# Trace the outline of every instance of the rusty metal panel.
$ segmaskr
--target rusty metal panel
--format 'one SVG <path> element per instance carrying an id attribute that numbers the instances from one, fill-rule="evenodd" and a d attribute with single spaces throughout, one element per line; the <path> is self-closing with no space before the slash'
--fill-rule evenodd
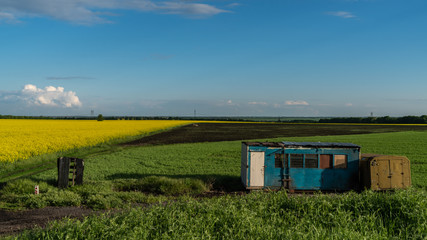
<path id="1" fill-rule="evenodd" d="M 320 160 L 319 166 L 320 165 L 319 167 L 322 169 L 332 168 L 332 155 L 330 154 L 322 154 L 321 153 L 319 161 Z"/>
<path id="2" fill-rule="evenodd" d="M 410 186 L 410 175 L 409 160 L 406 158 L 399 157 L 400 158 L 389 159 L 390 170 L 391 187 L 394 189 L 401 188 L 406 188 Z"/>
<path id="3" fill-rule="evenodd" d="M 360 166 L 362 187 L 374 190 L 382 190 L 395 189 L 408 188 L 411 184 L 410 168 L 410 164 L 409 159 L 403 156 L 381 155 L 363 154 Z"/>
<path id="4" fill-rule="evenodd" d="M 403 188 L 407 188 L 411 186 L 411 177 L 410 162 L 408 158 L 404 157 L 403 157 L 401 161 L 402 165 L 403 184 Z"/>
<path id="5" fill-rule="evenodd" d="M 391 189 L 391 177 L 389 176 L 390 170 L 389 161 L 385 160 L 381 160 L 378 158 L 374 158 L 372 161 L 372 167 L 373 171 L 376 175 L 378 188 L 381 189 Z"/>
<path id="6" fill-rule="evenodd" d="M 403 173 L 402 164 L 400 160 L 398 159 L 391 159 L 388 161 L 389 165 L 389 176 L 390 180 L 391 188 L 402 188 L 404 187 L 403 178 Z"/>

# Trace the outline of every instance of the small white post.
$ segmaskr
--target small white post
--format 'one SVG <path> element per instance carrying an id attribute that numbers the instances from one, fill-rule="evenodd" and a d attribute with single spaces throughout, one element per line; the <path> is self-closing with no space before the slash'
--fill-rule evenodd
<path id="1" fill-rule="evenodd" d="M 36 195 L 39 194 L 39 185 L 35 185 L 35 193 Z"/>

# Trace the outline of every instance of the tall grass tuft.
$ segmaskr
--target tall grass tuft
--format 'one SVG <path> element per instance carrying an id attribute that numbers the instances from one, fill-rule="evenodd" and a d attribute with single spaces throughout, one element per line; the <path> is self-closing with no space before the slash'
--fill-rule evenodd
<path id="1" fill-rule="evenodd" d="M 115 189 L 122 191 L 137 191 L 156 194 L 170 195 L 191 194 L 200 194 L 209 190 L 207 186 L 202 180 L 189 178 L 183 178 L 175 179 L 166 177 L 151 176 L 135 180 L 124 180 L 116 182 Z"/>

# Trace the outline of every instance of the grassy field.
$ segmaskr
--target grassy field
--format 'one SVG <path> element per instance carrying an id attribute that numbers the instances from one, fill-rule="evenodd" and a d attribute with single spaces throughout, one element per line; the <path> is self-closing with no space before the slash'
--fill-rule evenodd
<path id="1" fill-rule="evenodd" d="M 227 196 L 199 201 L 191 199 L 184 199 L 168 205 L 155 205 L 149 208 L 136 208 L 114 215 L 105 215 L 86 218 L 82 221 L 68 220 L 53 223 L 48 228 L 27 232 L 15 238 L 24 239 L 202 239 L 358 239 L 425 239 L 427 230 L 426 223 L 427 196 L 425 192 L 408 190 L 389 194 L 376 193 L 368 191 L 361 194 L 351 193 L 340 195 L 289 196 L 284 191 L 267 193 L 255 192 L 243 197 Z"/>
<path id="2" fill-rule="evenodd" d="M 73 187 L 66 190 L 58 190 L 55 186 L 57 174 L 55 168 L 26 178 L 8 183 L 0 192 L 0 208 L 37 208 L 47 206 L 78 206 L 83 205 L 98 209 L 125 207 L 132 203 L 142 203 L 147 204 L 169 202 L 168 204 L 153 205 L 148 208 L 126 210 L 123 214 L 90 217 L 81 221 L 71 220 L 59 222 L 46 229 L 28 232 L 19 237 L 26 239 L 62 239 L 67 237 L 71 239 L 115 239 L 119 238 L 138 239 L 202 238 L 207 239 L 251 239 L 302 238 L 317 239 L 321 238 L 336 239 L 387 239 L 391 238 L 422 239 L 427 237 L 427 170 L 427 131 L 409 131 L 353 135 L 319 136 L 308 137 L 264 138 L 258 140 L 281 141 L 351 142 L 360 145 L 362 153 L 406 155 L 411 161 L 413 189 L 406 191 L 398 191 L 394 193 L 381 193 L 368 191 L 361 194 L 354 193 L 336 194 L 316 194 L 308 197 L 295 195 L 288 196 L 285 192 L 261 192 L 240 196 L 231 195 L 209 199 L 193 198 L 210 190 L 239 191 L 243 189 L 240 183 L 240 153 L 241 141 L 190 143 L 167 145 L 126 147 L 115 146 L 106 151 L 87 155 L 85 159 L 85 185 Z M 34 184 L 40 184 L 41 195 L 31 195 Z"/>
<path id="3" fill-rule="evenodd" d="M 239 183 L 240 171 L 240 155 L 241 141 L 228 141 L 222 142 L 163 145 L 142 147 L 119 148 L 112 152 L 91 156 L 85 160 L 85 181 L 111 181 L 119 179 L 137 179 L 149 176 L 162 176 L 174 178 L 197 178 L 208 182 L 216 180 L 218 187 L 227 187 L 229 182 Z M 425 148 L 427 144 L 427 132 L 396 132 L 389 133 L 354 135 L 326 136 L 263 139 L 259 140 L 280 141 L 299 141 L 348 142 L 360 145 L 362 153 L 370 153 L 400 155 L 406 156 L 411 160 L 412 180 L 414 187 L 427 189 L 427 155 Z M 56 178 L 56 169 L 32 177 L 33 180 L 54 182 Z M 221 183 L 226 181 L 226 185 Z"/>

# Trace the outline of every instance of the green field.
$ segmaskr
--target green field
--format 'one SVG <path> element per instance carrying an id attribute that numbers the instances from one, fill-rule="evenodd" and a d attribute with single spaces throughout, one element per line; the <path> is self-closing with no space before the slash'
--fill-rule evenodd
<path id="1" fill-rule="evenodd" d="M 0 208 L 35 208 L 47 206 L 78 206 L 83 205 L 98 209 L 121 207 L 127 209 L 131 203 L 147 204 L 168 202 L 168 204 L 152 205 L 148 208 L 131 208 L 120 214 L 90 217 L 81 221 L 71 220 L 58 222 L 47 228 L 28 232 L 19 237 L 26 239 L 113 239 L 168 239 L 172 238 L 183 239 L 253 239 L 302 238 L 317 239 L 321 238 L 336 239 L 387 239 L 391 238 L 422 239 L 427 238 L 427 131 L 410 131 L 370 134 L 304 137 L 269 138 L 261 141 L 301 141 L 348 142 L 360 145 L 362 153 L 405 155 L 411 160 L 412 182 L 413 187 L 409 190 L 386 193 L 368 191 L 361 193 L 298 195 L 288 195 L 284 192 L 256 192 L 241 196 L 233 194 L 205 199 L 207 191 L 221 192 L 242 191 L 240 180 L 240 153 L 241 141 L 234 141 L 127 147 L 113 147 L 106 152 L 89 154 L 85 159 L 85 185 L 59 190 L 54 187 L 57 175 L 56 168 L 7 184 L 0 192 Z M 32 195 L 34 183 L 40 185 L 41 195 Z"/>
<path id="2" fill-rule="evenodd" d="M 33 230 L 18 237 L 22 239 L 201 239 L 380 239 L 425 239 L 427 230 L 426 223 L 427 194 L 421 191 L 409 190 L 388 194 L 381 194 L 368 191 L 361 194 L 351 193 L 340 195 L 288 196 L 285 192 L 255 192 L 243 197 L 228 196 L 197 201 L 192 199 L 185 199 L 166 205 L 156 205 L 149 208 L 134 208 L 112 216 L 108 215 L 87 218 L 82 221 L 68 220 L 53 223 L 48 229 Z"/>
<path id="3" fill-rule="evenodd" d="M 92 156 L 85 160 L 85 180 L 92 181 L 110 181 L 118 179 L 137 179 L 149 176 L 162 176 L 174 178 L 198 178 L 204 180 L 220 180 L 225 178 L 229 180 L 240 181 L 240 155 L 241 141 L 228 141 L 224 142 L 180 144 L 153 146 L 135 147 L 118 149 L 114 152 Z M 427 146 L 427 132 L 396 132 L 392 133 L 334 136 L 281 138 L 267 139 L 260 139 L 263 141 L 267 140 L 272 141 L 299 141 L 348 142 L 360 145 L 362 153 L 369 153 L 399 155 L 407 156 L 411 160 L 412 182 L 415 187 L 427 189 L 427 155 L 425 147 Z M 56 169 L 31 177 L 36 181 L 56 181 Z"/>

